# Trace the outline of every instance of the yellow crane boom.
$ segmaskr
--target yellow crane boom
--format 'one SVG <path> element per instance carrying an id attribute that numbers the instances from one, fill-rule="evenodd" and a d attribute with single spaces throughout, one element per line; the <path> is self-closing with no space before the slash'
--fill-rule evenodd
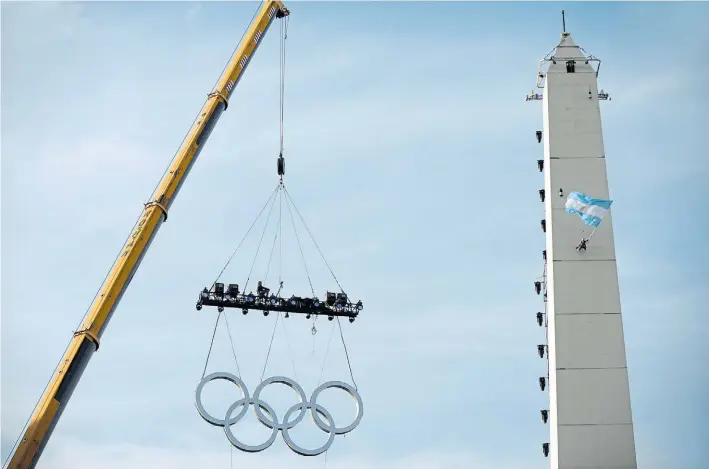
<path id="1" fill-rule="evenodd" d="M 6 469 L 30 469 L 35 467 L 69 399 L 92 355 L 99 348 L 100 340 L 118 304 L 162 223 L 167 220 L 170 207 L 220 116 L 228 108 L 228 101 L 262 39 L 274 19 L 289 16 L 289 11 L 281 1 L 267 0 L 263 3 L 216 85 L 206 101 L 151 198 L 144 206 L 143 211 L 87 313 L 80 328 L 74 335 L 25 428 L 7 465 Z"/>

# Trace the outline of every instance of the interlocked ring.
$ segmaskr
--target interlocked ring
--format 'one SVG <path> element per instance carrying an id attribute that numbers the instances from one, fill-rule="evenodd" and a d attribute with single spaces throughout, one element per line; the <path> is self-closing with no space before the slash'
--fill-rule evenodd
<path id="1" fill-rule="evenodd" d="M 199 383 L 196 389 L 196 407 L 201 417 L 210 424 L 223 427 L 228 440 L 237 448 L 246 452 L 260 452 L 272 445 L 279 430 L 286 444 L 296 453 L 305 456 L 316 456 L 328 450 L 333 443 L 335 435 L 348 433 L 358 425 L 363 415 L 363 402 L 356 389 L 347 383 L 336 381 L 330 381 L 318 386 L 311 396 L 310 400 L 306 399 L 305 392 L 299 384 L 290 378 L 279 376 L 268 378 L 260 383 L 251 397 L 243 381 L 230 373 L 217 372 L 204 377 Z M 207 412 L 202 403 L 201 394 L 205 384 L 216 379 L 223 379 L 236 385 L 241 391 L 244 397 L 232 403 L 226 412 L 224 419 L 218 419 Z M 350 394 L 356 402 L 357 414 L 353 422 L 346 427 L 337 427 L 330 412 L 316 402 L 320 392 L 330 388 L 336 388 L 344 390 Z M 239 422 L 245 415 L 250 405 L 254 406 L 256 416 L 263 425 L 273 430 L 267 441 L 259 445 L 247 445 L 238 440 L 232 433 L 231 426 Z M 329 434 L 328 440 L 320 447 L 312 450 L 303 448 L 296 444 L 289 435 L 289 430 L 301 422 L 309 408 L 313 419 L 320 429 Z M 301 401 L 287 410 L 281 424 L 274 410 L 268 403 L 260 399 L 260 394 L 267 385 L 275 383 L 285 384 L 295 391 Z M 240 411 L 233 417 L 234 412 L 240 407 Z M 291 419 L 295 412 L 299 412 L 295 418 Z"/>

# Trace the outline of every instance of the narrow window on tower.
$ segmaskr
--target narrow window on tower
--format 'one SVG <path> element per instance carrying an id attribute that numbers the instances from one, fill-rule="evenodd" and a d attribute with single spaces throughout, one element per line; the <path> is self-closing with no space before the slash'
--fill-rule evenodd
<path id="1" fill-rule="evenodd" d="M 573 60 L 569 60 L 567 61 L 566 62 L 566 69 L 567 73 L 575 73 L 575 61 Z"/>

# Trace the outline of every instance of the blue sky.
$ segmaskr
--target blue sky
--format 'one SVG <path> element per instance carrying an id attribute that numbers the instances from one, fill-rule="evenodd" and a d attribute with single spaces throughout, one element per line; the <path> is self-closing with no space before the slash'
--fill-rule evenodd
<path id="1" fill-rule="evenodd" d="M 533 135 L 541 126 L 541 104 L 523 101 L 535 82 L 538 61 L 559 41 L 561 7 L 576 42 L 603 61 L 598 85 L 612 95 L 602 112 L 614 222 L 639 467 L 697 469 L 708 466 L 709 321 L 701 301 L 707 292 L 709 215 L 700 207 L 709 176 L 705 142 L 708 68 L 706 61 L 709 5 L 697 3 L 290 3 L 285 116 L 286 185 L 342 285 L 366 306 L 359 321 L 342 325 L 366 413 L 359 428 L 334 443 L 326 462 L 333 468 L 411 469 L 426 468 L 531 469 L 548 467 L 539 447 L 549 433 L 538 417 L 548 398 L 536 385 L 545 368 L 535 349 L 544 338 L 533 317 L 540 304 L 531 284 L 542 268 L 542 207 L 536 192 L 544 183 L 535 163 L 543 154 Z M 103 277 L 253 14 L 255 3 L 2 3 L 2 458 L 6 456 Z M 44 453 L 43 468 L 146 468 L 229 467 L 230 450 L 223 434 L 200 419 L 193 405 L 193 392 L 201 373 L 213 325 L 213 310 L 194 310 L 197 291 L 212 281 L 277 182 L 274 163 L 278 152 L 278 28 L 273 28 L 258 51 L 121 304 Z M 295 317 L 277 332 L 267 374 L 292 374 L 290 348 L 299 379 L 308 393 L 317 383 L 331 328 L 319 322 L 314 344 L 309 321 Z M 230 315 L 241 373 L 248 384 L 258 382 L 275 317 Z M 280 439 L 259 457 L 233 452 L 235 464 L 260 469 L 286 463 L 297 469 L 324 466 L 323 458 L 307 459 L 291 454 Z M 293 235 L 285 237 L 283 278 L 291 292 L 309 291 Z M 336 288 L 312 244 L 303 243 L 316 292 Z M 349 379 L 342 347 L 335 335 L 326 361 L 325 379 Z M 220 327 L 209 371 L 235 370 L 226 331 Z M 258 237 L 253 235 L 225 274 L 225 281 L 244 281 Z M 347 419 L 344 403 L 331 396 L 335 419 Z M 264 433 L 251 420 L 246 438 L 254 444 Z M 226 388 L 212 396 L 214 406 L 229 401 Z M 298 441 L 324 441 L 309 428 Z"/>

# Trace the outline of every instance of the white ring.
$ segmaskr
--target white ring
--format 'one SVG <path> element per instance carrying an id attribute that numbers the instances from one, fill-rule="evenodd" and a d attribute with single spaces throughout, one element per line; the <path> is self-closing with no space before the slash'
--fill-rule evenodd
<path id="1" fill-rule="evenodd" d="M 316 456 L 328 450 L 333 443 L 335 435 L 348 433 L 358 426 L 363 416 L 363 405 L 361 397 L 354 387 L 341 381 L 329 381 L 317 387 L 308 401 L 302 387 L 292 379 L 281 376 L 271 377 L 259 383 L 252 398 L 245 384 L 241 379 L 232 374 L 224 372 L 215 372 L 201 379 L 195 391 L 195 403 L 198 411 L 202 418 L 212 425 L 223 427 L 226 435 L 231 444 L 242 451 L 254 453 L 262 451 L 272 445 L 279 430 L 287 446 L 298 454 L 305 456 Z M 205 384 L 218 378 L 234 383 L 242 392 L 244 397 L 231 404 L 225 414 L 224 419 L 218 419 L 207 412 L 202 403 L 201 394 Z M 356 402 L 357 414 L 352 424 L 342 427 L 337 427 L 329 411 L 317 403 L 317 399 L 321 392 L 330 388 L 339 388 L 349 393 Z M 247 445 L 237 439 L 230 428 L 243 418 L 251 405 L 254 406 L 255 413 L 260 423 L 272 430 L 271 436 L 264 443 L 257 445 Z M 324 445 L 312 450 L 303 448 L 296 444 L 289 435 L 289 431 L 301 421 L 308 408 L 316 425 L 323 431 L 329 434 L 328 439 Z M 273 408 L 260 398 L 260 394 L 267 385 L 275 383 L 285 384 L 295 391 L 301 401 L 290 407 L 284 416 L 284 421 L 280 422 Z M 298 416 L 291 420 L 291 415 L 299 410 Z M 232 416 L 238 407 L 242 407 L 236 416 Z"/>

